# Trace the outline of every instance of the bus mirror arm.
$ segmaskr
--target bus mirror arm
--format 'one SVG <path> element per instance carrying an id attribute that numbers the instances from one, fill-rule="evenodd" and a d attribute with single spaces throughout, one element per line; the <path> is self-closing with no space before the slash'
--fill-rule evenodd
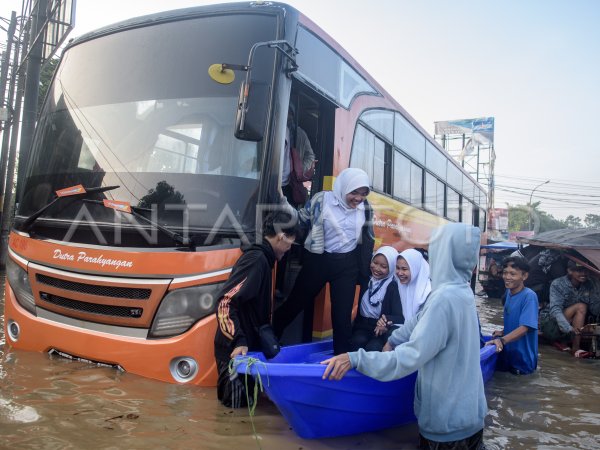
<path id="1" fill-rule="evenodd" d="M 291 44 L 284 40 L 273 40 L 275 41 L 256 42 L 251 48 L 249 53 L 247 66 L 227 63 L 222 64 L 222 69 L 238 70 L 246 72 L 245 80 L 241 83 L 236 122 L 236 127 L 235 136 L 240 139 L 252 141 L 260 141 L 263 137 L 269 89 L 257 81 L 252 82 L 251 74 L 253 65 L 253 59 L 258 48 L 265 47 L 272 48 L 282 53 L 289 63 L 285 71 L 286 75 L 289 77 L 291 73 L 297 70 L 296 56 L 298 52 Z M 252 120 L 248 120 L 248 111 L 252 111 Z"/>

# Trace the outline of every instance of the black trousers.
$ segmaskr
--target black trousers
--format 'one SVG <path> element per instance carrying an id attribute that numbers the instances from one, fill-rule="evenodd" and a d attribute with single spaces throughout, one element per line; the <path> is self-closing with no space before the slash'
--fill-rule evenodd
<path id="1" fill-rule="evenodd" d="M 419 436 L 420 440 L 419 447 L 420 450 L 485 450 L 485 445 L 483 441 L 483 429 L 468 438 L 459 441 L 443 442 L 432 441 L 425 438 L 420 434 Z"/>
<path id="2" fill-rule="evenodd" d="M 229 373 L 229 361 L 224 361 L 216 359 L 218 373 L 217 392 L 217 398 L 224 406 L 232 408 L 239 408 L 248 406 L 248 397 L 251 403 L 253 398 L 254 380 L 252 376 L 238 375 L 231 376 Z M 247 384 L 248 391 L 245 389 Z"/>
<path id="3" fill-rule="evenodd" d="M 273 324 L 277 336 L 281 337 L 285 329 L 301 312 L 305 312 L 305 321 L 308 315 L 311 322 L 314 300 L 326 283 L 330 283 L 331 303 L 331 319 L 333 330 L 333 345 L 335 354 L 345 353 L 352 350 L 352 322 L 351 318 L 358 273 L 357 255 L 355 251 L 341 254 L 333 253 L 314 254 L 305 250 L 302 269 L 298 275 L 293 288 L 288 298 L 274 313 Z"/>
<path id="4" fill-rule="evenodd" d="M 376 337 L 374 332 L 378 319 L 364 317 L 358 313 L 354 321 L 352 338 L 353 344 L 353 351 L 363 348 L 367 351 L 381 351 L 388 339 L 390 333 L 385 333 Z"/>

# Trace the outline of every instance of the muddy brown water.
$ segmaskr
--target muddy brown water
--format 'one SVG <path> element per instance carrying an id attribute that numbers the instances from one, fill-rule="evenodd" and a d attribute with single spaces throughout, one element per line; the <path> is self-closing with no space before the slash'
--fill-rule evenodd
<path id="1" fill-rule="evenodd" d="M 0 349 L 0 448 L 21 449 L 260 449 L 414 449 L 417 437 L 417 427 L 413 425 L 351 436 L 316 440 L 298 438 L 268 398 L 261 397 L 252 422 L 246 410 L 232 410 L 218 404 L 214 389 L 161 383 L 111 369 L 36 353 L 11 350 L 5 344 L 1 316 Z M 488 449 L 600 449 L 600 360 L 579 360 L 545 345 L 540 348 L 539 370 L 533 375 L 520 377 L 497 372 L 486 387 L 489 411 L 484 434 Z M 501 307 L 498 299 L 477 298 L 483 331 L 489 333 L 501 324 Z M 2 312 L 4 299 L 2 295 L 0 306 Z"/>

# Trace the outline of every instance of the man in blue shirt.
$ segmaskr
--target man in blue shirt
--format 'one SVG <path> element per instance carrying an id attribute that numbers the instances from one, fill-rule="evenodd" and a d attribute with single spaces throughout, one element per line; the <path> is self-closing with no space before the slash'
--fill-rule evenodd
<path id="1" fill-rule="evenodd" d="M 538 354 L 538 299 L 536 293 L 523 285 L 529 274 L 529 263 L 523 258 L 517 256 L 506 258 L 503 262 L 503 270 L 502 275 L 506 289 L 506 301 L 504 307 L 504 329 L 493 333 L 494 338 L 485 345 L 496 345 L 497 352 L 501 352 L 498 359 L 497 369 L 511 372 L 515 374 L 528 374 L 536 371 Z"/>

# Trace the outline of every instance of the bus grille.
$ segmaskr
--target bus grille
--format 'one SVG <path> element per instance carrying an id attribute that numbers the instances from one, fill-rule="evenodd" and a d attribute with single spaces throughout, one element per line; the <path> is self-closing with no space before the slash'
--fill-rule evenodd
<path id="1" fill-rule="evenodd" d="M 65 290 L 81 293 L 107 297 L 122 298 L 128 299 L 145 300 L 149 299 L 151 294 L 151 289 L 139 288 L 118 287 L 110 286 L 88 284 L 55 278 L 42 274 L 37 273 L 36 278 L 37 282 L 50 286 Z"/>
<path id="2" fill-rule="evenodd" d="M 29 263 L 28 270 L 32 289 L 37 306 L 65 318 L 94 322 L 106 325 L 145 329 L 150 328 L 155 315 L 171 283 L 171 278 L 151 278 L 145 279 L 122 276 L 105 276 L 78 274 L 63 270 L 41 266 L 35 263 Z"/>
<path id="3" fill-rule="evenodd" d="M 45 301 L 61 307 L 76 311 L 97 315 L 130 318 L 140 318 L 143 313 L 143 309 L 141 308 L 100 304 L 84 302 L 66 298 L 44 292 L 40 292 L 40 297 Z"/>

